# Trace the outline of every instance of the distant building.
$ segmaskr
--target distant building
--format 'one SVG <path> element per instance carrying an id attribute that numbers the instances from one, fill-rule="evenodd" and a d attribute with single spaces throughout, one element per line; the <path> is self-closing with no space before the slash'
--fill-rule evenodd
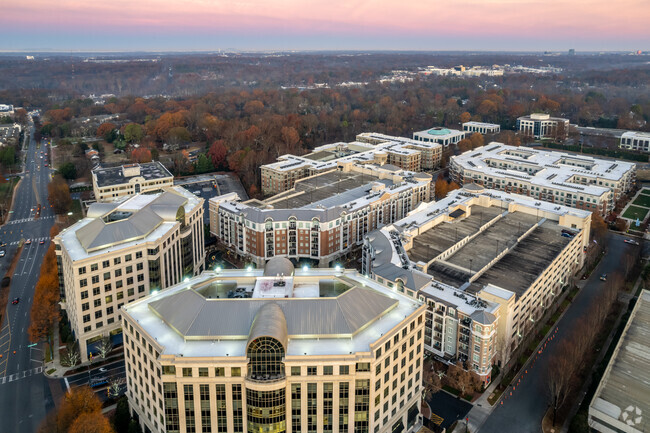
<path id="1" fill-rule="evenodd" d="M 575 49 L 569 49 L 568 54 L 570 56 L 575 56 Z"/>
<path id="2" fill-rule="evenodd" d="M 604 433 L 622 432 L 629 433 L 639 433 L 648 431 L 648 419 L 650 412 L 650 345 L 650 291 L 643 289 L 628 320 L 625 328 L 618 342 L 591 402 L 588 413 L 588 424 L 593 431 Z"/>
<path id="3" fill-rule="evenodd" d="M 429 66 L 423 69 L 420 73 L 426 75 L 454 76 L 467 77 L 492 76 L 492 77 L 504 75 L 504 69 L 497 65 L 493 65 L 492 67 L 484 67 L 480 66 L 466 67 L 461 65 L 450 68 L 441 68 L 433 66 Z"/>
<path id="4" fill-rule="evenodd" d="M 619 147 L 622 149 L 639 151 L 642 152 L 650 152 L 650 132 L 628 131 L 623 133 L 620 139 Z"/>
<path id="5" fill-rule="evenodd" d="M 462 124 L 463 128 L 463 131 L 472 133 L 489 134 L 496 134 L 500 132 L 500 125 L 498 124 L 478 122 L 470 121 L 471 122 L 466 122 Z"/>
<path id="6" fill-rule="evenodd" d="M 426 350 L 449 362 L 461 362 L 488 384 L 491 380 L 492 365 L 504 365 L 564 290 L 570 286 L 570 280 L 584 264 L 584 250 L 588 244 L 592 213 L 469 184 L 441 200 L 421 205 L 407 216 L 366 236 L 363 248 L 362 271 L 380 283 L 423 302 L 428 306 L 424 345 Z"/>
<path id="7" fill-rule="evenodd" d="M 402 217 L 430 198 L 432 175 L 425 173 L 414 173 L 389 164 L 358 164 L 352 161 L 344 162 L 339 160 L 337 169 L 296 181 L 293 188 L 264 201 L 252 200 L 241 203 L 217 197 L 210 200 L 210 232 L 236 254 L 261 266 L 272 257 L 285 257 L 295 261 L 308 260 L 317 261 L 321 267 L 334 266 L 335 261 L 361 243 L 365 234 L 384 224 L 388 224 Z"/>
<path id="8" fill-rule="evenodd" d="M 439 127 L 435 127 L 430 129 L 413 133 L 413 139 L 421 142 L 430 143 L 438 143 L 446 148 L 450 145 L 457 144 L 460 140 L 464 139 L 466 134 L 462 131 Z"/>
<path id="9" fill-rule="evenodd" d="M 16 144 L 19 140 L 22 129 L 21 125 L 17 123 L 13 123 L 15 124 L 0 125 L 0 146 L 4 146 L 10 144 Z"/>
<path id="10" fill-rule="evenodd" d="M 123 197 L 111 203 L 94 203 L 88 209 L 86 217 L 63 231 L 54 238 L 63 303 L 73 332 L 79 343 L 81 357 L 84 362 L 88 359 L 87 346 L 107 335 L 118 332 L 121 323 L 120 307 L 139 298 L 177 283 L 186 277 L 196 275 L 203 271 L 205 255 L 204 244 L 203 201 L 181 187 L 173 187 L 156 194 L 140 194 L 130 197 Z"/>
<path id="11" fill-rule="evenodd" d="M 424 323 L 425 305 L 352 270 L 332 269 L 295 269 L 288 259 L 274 258 L 261 270 L 224 270 L 210 271 L 123 307 L 124 350 L 129 404 L 145 432 L 336 432 L 415 433 L 422 427 L 421 414 Z"/>
<path id="12" fill-rule="evenodd" d="M 561 152 L 511 146 L 496 142 L 492 142 L 485 146 L 451 157 L 449 168 L 451 178 L 460 185 L 474 183 L 490 188 L 529 196 L 541 200 L 599 213 L 606 216 L 613 208 L 616 201 L 633 187 L 636 176 L 636 164 L 632 163 Z"/>
<path id="13" fill-rule="evenodd" d="M 0 116 L 12 116 L 14 113 L 14 106 L 12 105 L 0 104 Z"/>
<path id="14" fill-rule="evenodd" d="M 564 118 L 551 117 L 549 114 L 539 113 L 535 113 L 530 115 L 518 117 L 516 126 L 518 131 L 523 135 L 533 137 L 537 139 L 552 138 L 556 138 L 559 134 L 561 139 L 567 139 L 569 128 L 569 120 Z"/>
<path id="15" fill-rule="evenodd" d="M 137 163 L 124 165 L 119 167 L 103 168 L 99 168 L 92 171 L 92 180 L 95 197 L 98 202 L 112 201 L 116 198 L 130 195 L 159 190 L 165 187 L 173 186 L 173 176 L 165 167 L 162 163 L 157 162 L 139 164 Z"/>

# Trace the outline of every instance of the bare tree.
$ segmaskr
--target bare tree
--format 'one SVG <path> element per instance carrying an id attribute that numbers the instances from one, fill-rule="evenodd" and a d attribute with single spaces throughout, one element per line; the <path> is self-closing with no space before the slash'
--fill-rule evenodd
<path id="1" fill-rule="evenodd" d="M 448 370 L 447 375 L 449 385 L 461 391 L 461 397 L 467 394 L 467 391 L 474 391 L 479 386 L 480 382 L 477 375 L 470 371 L 465 370 L 461 362 L 454 365 L 450 365 Z"/>
<path id="2" fill-rule="evenodd" d="M 71 367 L 75 366 L 79 362 L 80 358 L 79 350 L 76 344 L 72 343 L 68 343 L 66 352 L 62 359 L 62 363 L 66 365 Z"/>
<path id="3" fill-rule="evenodd" d="M 549 360 L 546 385 L 550 404 L 553 408 L 553 425 L 555 425 L 557 412 L 566 402 L 571 390 L 572 379 L 576 369 L 580 362 L 580 358 L 574 358 L 572 355 L 572 341 L 567 338 L 561 345 L 555 353 Z"/>
<path id="4" fill-rule="evenodd" d="M 110 337 L 106 336 L 102 337 L 101 341 L 97 348 L 98 349 L 98 353 L 100 357 L 105 358 L 108 354 L 113 348 L 113 346 L 111 342 Z"/>
<path id="5" fill-rule="evenodd" d="M 123 378 L 113 378 L 109 383 L 109 385 L 107 391 L 109 397 L 111 397 L 115 398 L 119 396 L 122 388 L 125 383 L 125 379 Z"/>

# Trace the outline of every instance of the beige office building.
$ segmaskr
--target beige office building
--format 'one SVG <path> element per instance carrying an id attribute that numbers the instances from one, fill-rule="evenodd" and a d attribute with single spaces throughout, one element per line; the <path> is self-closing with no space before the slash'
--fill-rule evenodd
<path id="1" fill-rule="evenodd" d="M 520 117 L 517 119 L 516 128 L 520 134 L 538 139 L 551 138 L 556 138 L 556 136 L 561 135 L 559 138 L 565 139 L 568 135 L 569 129 L 569 119 L 552 117 L 548 114 L 540 113 L 534 113 L 529 115 Z"/>
<path id="2" fill-rule="evenodd" d="M 92 176 L 93 190 L 96 201 L 101 202 L 112 201 L 119 197 L 160 190 L 165 187 L 169 187 L 173 186 L 173 176 L 165 167 L 161 162 L 152 162 L 140 164 L 136 163 L 117 167 L 103 168 L 99 168 L 92 171 Z"/>
<path id="3" fill-rule="evenodd" d="M 422 373 L 425 305 L 352 270 L 332 269 L 295 269 L 287 258 L 275 258 L 262 270 L 223 270 L 211 271 L 123 307 L 128 400 L 145 431 L 178 433 L 195 432 L 379 432 L 416 432 L 422 425 L 419 410 L 422 393 Z"/>
<path id="4" fill-rule="evenodd" d="M 492 364 L 506 364 L 512 354 L 562 292 L 570 286 L 571 278 L 584 264 L 584 253 L 589 240 L 591 213 L 585 211 L 534 200 L 530 198 L 482 188 L 474 183 L 453 192 L 444 199 L 423 205 L 406 217 L 368 235 L 363 248 L 362 271 L 381 283 L 397 287 L 397 291 L 427 303 L 428 309 L 425 349 L 450 362 L 461 361 L 484 381 L 489 383 Z"/>
<path id="5" fill-rule="evenodd" d="M 95 203 L 90 206 L 85 218 L 61 232 L 54 240 L 56 250 L 63 305 L 74 333 L 79 343 L 82 360 L 87 360 L 89 355 L 88 345 L 107 335 L 120 332 L 120 307 L 155 291 L 174 285 L 184 278 L 199 274 L 203 270 L 205 253 L 204 248 L 203 201 L 181 187 L 173 187 L 156 194 L 141 194 L 128 198 L 123 198 L 111 203 Z"/>

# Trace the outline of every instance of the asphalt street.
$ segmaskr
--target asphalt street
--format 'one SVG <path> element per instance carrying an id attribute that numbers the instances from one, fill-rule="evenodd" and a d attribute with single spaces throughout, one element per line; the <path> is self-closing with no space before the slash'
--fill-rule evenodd
<path id="1" fill-rule="evenodd" d="M 503 406 L 500 403 L 485 421 L 478 431 L 482 433 L 514 433 L 539 432 L 541 428 L 541 421 L 549 405 L 545 386 L 547 366 L 549 360 L 559 345 L 579 319 L 587 312 L 596 295 L 604 288 L 606 283 L 600 281 L 599 276 L 604 273 L 613 274 L 620 266 L 622 255 L 629 246 L 622 241 L 626 238 L 618 234 L 608 233 L 608 251 L 597 269 L 592 273 L 585 286 L 570 305 L 562 318 L 556 325 L 558 329 L 556 336 L 538 356 L 532 368 L 528 366 L 528 371 L 512 393 L 512 398 L 506 390 Z M 470 425 L 473 423 L 470 417 Z"/>
<path id="2" fill-rule="evenodd" d="M 0 240 L 7 245 L 1 248 L 7 253 L 0 260 L 0 276 L 4 276 L 21 243 L 30 239 L 31 243 L 24 245 L 16 268 L 11 278 L 9 300 L 0 332 L 0 419 L 3 420 L 1 430 L 6 433 L 35 431 L 46 414 L 53 406 L 50 388 L 42 372 L 43 356 L 42 345 L 30 347 L 27 331 L 29 326 L 32 300 L 42 261 L 49 244 L 49 231 L 54 222 L 54 215 L 47 201 L 47 185 L 51 178 L 51 170 L 44 165 L 49 161 L 44 154 L 49 150 L 44 146 L 38 146 L 33 137 L 33 128 L 30 128 L 29 146 L 25 156 L 25 169 L 21 176 L 22 179 L 17 189 L 13 208 L 8 222 L 0 228 Z M 38 219 L 36 209 L 39 203 L 43 207 Z M 20 297 L 19 304 L 12 304 L 11 300 Z"/>

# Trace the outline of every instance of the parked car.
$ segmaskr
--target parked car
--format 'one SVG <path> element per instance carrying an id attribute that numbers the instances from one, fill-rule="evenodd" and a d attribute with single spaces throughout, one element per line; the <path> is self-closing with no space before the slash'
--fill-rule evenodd
<path id="1" fill-rule="evenodd" d="M 600 276 L 600 280 L 602 281 L 606 281 L 607 279 L 607 274 L 603 274 Z"/>
<path id="2" fill-rule="evenodd" d="M 639 243 L 635 240 L 631 239 L 625 239 L 624 242 L 628 244 L 637 245 L 638 247 Z"/>
<path id="3" fill-rule="evenodd" d="M 6 253 L 5 253 L 4 249 L 3 251 L 0 251 L 0 257 L 4 257 Z"/>

